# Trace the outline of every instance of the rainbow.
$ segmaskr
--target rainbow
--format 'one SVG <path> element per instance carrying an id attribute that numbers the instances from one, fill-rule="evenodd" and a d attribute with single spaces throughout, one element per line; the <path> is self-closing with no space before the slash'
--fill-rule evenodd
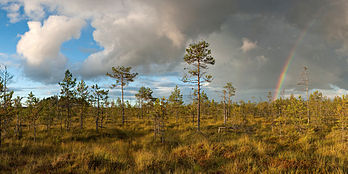
<path id="1" fill-rule="evenodd" d="M 301 41 L 302 41 L 304 37 L 307 32 L 308 28 L 312 25 L 308 25 L 301 33 L 297 39 L 295 43 L 290 52 L 289 56 L 288 56 L 284 65 L 281 73 L 278 79 L 278 80 L 275 91 L 273 98 L 273 101 L 280 97 L 280 92 L 285 80 L 286 75 L 288 71 L 290 65 L 295 56 L 295 53 L 296 49 Z"/>
<path id="2" fill-rule="evenodd" d="M 322 10 L 324 10 L 325 6 L 322 6 L 318 11 L 318 12 L 311 22 L 306 26 L 300 34 L 290 52 L 283 67 L 282 71 L 278 79 L 278 80 L 273 98 L 273 101 L 280 97 L 280 92 L 282 87 L 288 70 L 291 63 L 295 56 L 295 53 L 296 49 L 303 39 L 307 32 L 310 27 L 316 22 L 316 18 L 320 16 L 322 13 L 323 15 Z M 344 1 L 338 1 L 340 2 L 335 1 L 337 2 L 332 4 L 329 6 L 342 3 Z"/>

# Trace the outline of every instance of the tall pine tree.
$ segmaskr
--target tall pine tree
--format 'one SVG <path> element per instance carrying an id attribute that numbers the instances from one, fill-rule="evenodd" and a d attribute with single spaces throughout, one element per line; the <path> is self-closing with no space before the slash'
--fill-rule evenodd
<path id="1" fill-rule="evenodd" d="M 213 65 L 215 64 L 215 60 L 211 55 L 211 51 L 212 50 L 208 49 L 209 45 L 208 43 L 204 41 L 199 41 L 201 42 L 190 44 L 186 49 L 186 53 L 184 57 L 185 62 L 190 65 L 191 65 L 191 68 L 186 68 L 184 69 L 188 72 L 183 76 L 182 81 L 186 83 L 190 83 L 197 84 L 197 100 L 198 98 L 197 107 L 197 130 L 200 131 L 200 123 L 201 91 L 201 87 L 202 83 L 207 82 L 211 82 L 212 80 L 212 76 L 207 74 L 208 65 Z"/>

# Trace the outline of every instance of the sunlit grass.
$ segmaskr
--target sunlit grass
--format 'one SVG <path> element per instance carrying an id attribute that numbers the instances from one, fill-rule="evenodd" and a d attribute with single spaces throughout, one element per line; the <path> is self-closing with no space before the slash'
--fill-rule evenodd
<path id="1" fill-rule="evenodd" d="M 280 127 L 271 128 L 267 120 L 263 118 L 248 119 L 247 122 L 234 120 L 230 125 L 238 128 L 223 131 L 219 134 L 216 128 L 223 125 L 222 121 L 213 121 L 205 120 L 202 125 L 202 132 L 197 132 L 191 122 L 182 121 L 179 125 L 173 120 L 168 120 L 164 144 L 154 137 L 151 122 L 134 118 L 135 122 L 126 126 L 122 126 L 112 122 L 97 132 L 93 129 L 92 118 L 83 130 L 79 130 L 76 122 L 76 127 L 69 131 L 64 130 L 61 132 L 58 125 L 47 133 L 42 127 L 38 133 L 37 142 L 34 142 L 30 132 L 26 129 L 24 139 L 6 138 L 1 148 L 0 167 L 1 173 L 197 173 L 212 173 L 216 172 L 227 173 L 339 173 L 346 173 L 348 164 L 348 142 L 342 141 L 339 130 L 322 129 L 320 133 L 310 129 L 304 133 L 296 131 L 295 127 L 291 125 L 283 125 L 280 132 Z"/>

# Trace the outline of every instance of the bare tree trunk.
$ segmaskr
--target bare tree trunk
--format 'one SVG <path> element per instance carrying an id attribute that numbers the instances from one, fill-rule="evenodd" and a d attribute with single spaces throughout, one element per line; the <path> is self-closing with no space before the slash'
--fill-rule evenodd
<path id="1" fill-rule="evenodd" d="M 84 105 L 81 106 L 80 117 L 80 128 L 82 131 L 83 127 L 83 120 L 84 114 L 83 116 Z"/>
<path id="2" fill-rule="evenodd" d="M 63 119 L 61 113 L 59 113 L 60 117 L 60 129 L 62 133 L 63 130 Z"/>
<path id="3" fill-rule="evenodd" d="M 160 128 L 159 126 L 160 130 L 160 134 L 161 138 L 160 137 L 161 143 L 164 143 L 165 141 L 165 134 L 164 130 L 165 132 L 164 127 L 165 127 L 164 122 L 164 117 L 165 115 L 163 111 L 162 112 L 162 117 L 160 121 Z"/>
<path id="4" fill-rule="evenodd" d="M 103 128 L 104 114 L 103 105 L 101 108 L 101 115 L 100 128 Z"/>
<path id="5" fill-rule="evenodd" d="M 344 129 L 346 125 L 345 119 L 342 123 L 343 127 L 342 125 L 342 137 L 344 133 L 345 136 Z M 346 118 L 345 106 L 343 103 L 343 107 L 342 110 L 343 108 L 342 112 L 343 118 Z M 347 143 L 343 143 L 343 148 L 345 148 L 346 144 Z M 344 101 L 344 98 L 343 99 Z M 344 139 L 343 140 L 344 142 Z"/>
<path id="6" fill-rule="evenodd" d="M 18 139 L 21 139 L 22 137 L 22 123 L 20 119 L 19 124 L 19 134 Z"/>
<path id="7" fill-rule="evenodd" d="M 200 62 L 198 58 L 198 66 L 197 71 L 198 69 L 197 82 L 198 88 L 197 93 L 198 93 L 197 97 L 198 95 L 197 111 L 197 130 L 200 131 Z"/>
<path id="8" fill-rule="evenodd" d="M 96 126 L 96 130 L 98 133 L 98 129 L 99 115 L 99 110 L 100 104 L 99 103 L 99 99 L 97 99 L 97 117 L 95 122 Z"/>
<path id="9" fill-rule="evenodd" d="M 68 98 L 68 108 L 67 121 L 67 130 L 71 129 L 70 128 L 70 118 L 71 120 L 70 113 L 70 102 Z"/>
<path id="10" fill-rule="evenodd" d="M 224 116 L 224 124 L 226 127 L 226 119 L 227 115 L 226 102 L 226 92 L 224 89 L 223 93 L 224 92 L 223 100 L 223 104 Z"/>
<path id="11" fill-rule="evenodd" d="M 157 117 L 155 114 L 154 119 L 154 140 L 156 140 L 157 130 Z"/>
<path id="12" fill-rule="evenodd" d="M 143 119 L 143 101 L 140 101 L 141 109 L 141 119 Z"/>
<path id="13" fill-rule="evenodd" d="M 18 139 L 19 135 L 19 115 L 20 114 L 16 113 L 17 118 L 16 123 L 16 130 L 15 128 L 16 132 L 16 136 L 18 140 L 19 138 Z"/>
<path id="14" fill-rule="evenodd" d="M 192 117 L 192 124 L 195 125 L 195 116 L 194 111 L 191 111 Z"/>
<path id="15" fill-rule="evenodd" d="M 307 110 L 308 124 L 310 124 L 310 116 L 309 103 L 309 96 L 308 87 L 308 83 L 306 88 L 307 98 Z"/>
<path id="16" fill-rule="evenodd" d="M 61 112 L 60 108 L 59 110 L 58 97 L 57 100 L 57 107 L 56 108 L 57 114 L 60 120 L 60 130 L 62 133 L 63 129 L 63 124 L 62 126 L 63 122 Z"/>
<path id="17" fill-rule="evenodd" d="M 228 100 L 227 113 L 227 119 L 230 118 L 231 114 L 231 104 L 232 102 L 229 96 Z"/>
<path id="18" fill-rule="evenodd" d="M 177 106 L 175 107 L 175 112 L 176 112 L 176 124 L 178 124 L 179 116 L 178 116 L 178 109 L 179 109 Z M 175 104 L 176 105 L 176 104 Z"/>
<path id="19" fill-rule="evenodd" d="M 96 130 L 98 133 L 98 124 L 99 120 L 98 115 L 95 121 L 96 126 Z"/>
<path id="20" fill-rule="evenodd" d="M 34 126 L 33 130 L 34 128 L 34 142 L 36 142 L 36 122 L 35 119 L 33 123 L 34 123 L 33 127 Z"/>
<path id="21" fill-rule="evenodd" d="M 123 77 L 121 80 L 121 93 L 122 103 L 121 101 L 122 107 L 122 125 L 124 125 L 125 121 L 125 117 L 124 102 L 124 98 L 123 83 Z"/>
<path id="22" fill-rule="evenodd" d="M 0 116 L 0 147 L 2 143 L 2 118 L 1 117 L 3 116 Z"/>

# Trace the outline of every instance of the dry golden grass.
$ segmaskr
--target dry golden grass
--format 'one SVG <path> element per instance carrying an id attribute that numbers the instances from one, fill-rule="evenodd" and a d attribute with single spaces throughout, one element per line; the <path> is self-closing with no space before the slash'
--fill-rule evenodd
<path id="1" fill-rule="evenodd" d="M 221 126 L 222 122 L 212 118 L 203 121 L 201 132 L 197 132 L 191 122 L 181 122 L 180 126 L 176 125 L 174 120 L 168 120 L 165 136 L 165 143 L 161 143 L 158 139 L 154 140 L 151 122 L 134 118 L 133 123 L 123 127 L 118 124 L 110 123 L 98 132 L 93 129 L 92 118 L 86 121 L 88 127 L 81 131 L 78 127 L 78 121 L 74 130 L 60 132 L 58 127 L 53 128 L 49 133 L 41 129 L 38 133 L 37 143 L 33 141 L 31 132 L 26 132 L 23 140 L 16 140 L 12 138 L 6 138 L 0 149 L 0 173 L 348 173 L 348 145 L 346 141 L 342 141 L 340 131 L 335 129 L 306 130 L 305 132 L 297 132 L 292 125 L 284 125 L 272 129 L 268 119 L 249 117 L 247 122 L 237 121 L 230 125 L 239 128 L 217 133 L 217 127 Z"/>

